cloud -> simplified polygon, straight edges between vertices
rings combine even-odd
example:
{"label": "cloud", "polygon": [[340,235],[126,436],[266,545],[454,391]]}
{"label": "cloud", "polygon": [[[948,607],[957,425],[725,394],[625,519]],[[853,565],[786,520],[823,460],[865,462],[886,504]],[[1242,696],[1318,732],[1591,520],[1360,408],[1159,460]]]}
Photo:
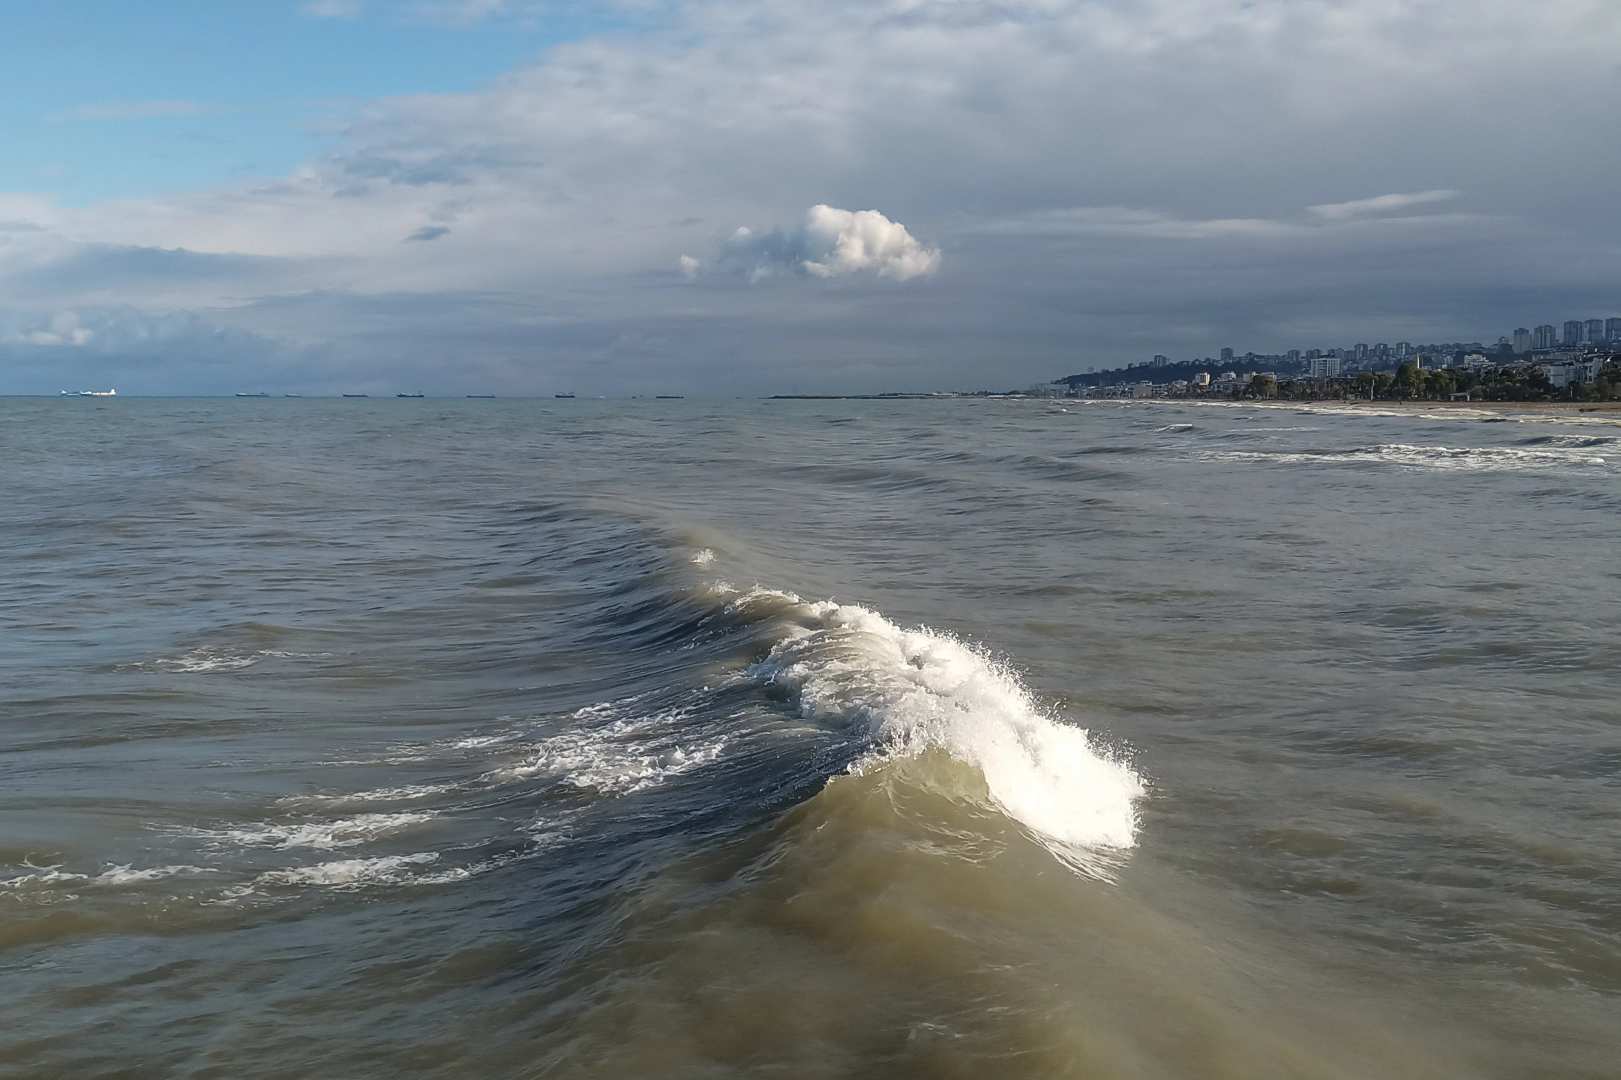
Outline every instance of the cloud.
{"label": "cloud", "polygon": [[435,240],[451,231],[448,227],[440,226],[424,226],[416,230],[404,238],[404,242],[425,242]]}
{"label": "cloud", "polygon": [[786,233],[779,227],[766,234],[756,234],[743,226],[722,244],[722,261],[745,270],[756,279],[781,270],[827,279],[867,271],[902,281],[935,273],[942,259],[938,249],[924,248],[903,225],[874,210],[850,211],[820,204],[811,207],[801,224]]}
{"label": "cloud", "polygon": [[0,323],[0,346],[21,344],[48,348],[62,346],[86,346],[95,339],[95,330],[81,325],[77,312],[65,311],[46,316],[12,318]]}
{"label": "cloud", "polygon": [[299,7],[300,14],[314,18],[332,18],[353,20],[360,18],[363,14],[364,5],[363,0],[308,0]]}
{"label": "cloud", "polygon": [[985,221],[974,227],[974,231],[1010,235],[1039,236],[1112,236],[1148,239],[1196,239],[1219,240],[1279,238],[1301,232],[1301,226],[1290,222],[1270,219],[1228,219],[1189,220],[1152,209],[1110,206],[1106,207],[1076,207]]}
{"label": "cloud", "polygon": [[147,100],[88,104],[49,114],[46,119],[51,122],[146,119],[200,115],[214,111],[211,107],[197,102],[182,100]]}
{"label": "cloud", "polygon": [[1458,196],[1457,190],[1439,189],[1414,193],[1385,195],[1346,202],[1314,205],[1308,208],[1311,213],[1323,219],[1338,221],[1388,213],[1426,204],[1450,200]]}
{"label": "cloud", "polygon": [[[1192,0],[780,0],[677,0],[639,7],[625,0],[614,31],[548,49],[473,91],[364,101],[311,159],[287,175],[83,208],[0,194],[0,285],[8,301],[55,311],[126,305],[153,312],[193,311],[206,322],[321,348],[334,368],[386,384],[391,370],[434,371],[451,354],[512,390],[632,391],[686,377],[692,391],[843,389],[1025,384],[1057,370],[1196,351],[1343,346],[1359,340],[1487,340],[1518,326],[1607,312],[1621,288],[1621,216],[1612,197],[1621,141],[1590,137],[1614,125],[1606,86],[1621,46],[1621,6],[1609,0],[1256,0],[1244,5]],[[946,251],[951,267],[919,288],[745,289],[739,276],[903,280],[938,268]],[[531,1],[440,5],[418,13],[450,21],[532,16]],[[426,222],[455,223],[453,244],[402,243]],[[1446,213],[1437,192],[1467,189],[1471,214]],[[610,347],[627,340],[661,342],[656,359]],[[1550,169],[1574,144],[1583,147],[1583,169]],[[730,239],[724,226],[742,221],[766,226]],[[580,356],[615,357],[597,368],[570,368]],[[112,339],[92,324],[91,354]]]}
{"label": "cloud", "polygon": [[0,314],[0,366],[11,392],[52,394],[63,389],[115,385],[121,393],[229,393],[243,389],[290,390],[328,386],[334,375],[320,350],[222,324],[188,312],[145,312],[124,306],[51,311],[10,309]]}

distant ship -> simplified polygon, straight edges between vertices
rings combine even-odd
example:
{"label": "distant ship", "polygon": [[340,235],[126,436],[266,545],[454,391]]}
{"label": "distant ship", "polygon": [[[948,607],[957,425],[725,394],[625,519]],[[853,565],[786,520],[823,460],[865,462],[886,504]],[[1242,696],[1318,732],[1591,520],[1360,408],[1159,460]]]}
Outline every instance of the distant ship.
{"label": "distant ship", "polygon": [[571,399],[576,396],[572,393],[559,393],[554,395],[557,399]]}
{"label": "distant ship", "polygon": [[656,395],[656,399],[661,400],[676,400],[683,399],[685,395]]}
{"label": "distant ship", "polygon": [[426,396],[422,393],[416,393],[412,394],[404,393],[399,393],[395,396],[398,398],[423,398]]}
{"label": "distant ship", "polygon": [[497,395],[489,394],[470,394],[465,397],[472,399],[493,399]]}
{"label": "distant ship", "polygon": [[94,397],[107,397],[116,396],[116,389],[110,389],[107,391],[102,391],[82,390],[77,392],[61,391],[61,396]]}
{"label": "distant ship", "polygon": [[245,392],[239,392],[234,395],[239,398],[266,398],[270,396],[268,392],[259,392],[255,393]]}
{"label": "distant ship", "polygon": [[346,393],[341,395],[343,398],[367,398],[369,395],[363,393],[355,394]]}

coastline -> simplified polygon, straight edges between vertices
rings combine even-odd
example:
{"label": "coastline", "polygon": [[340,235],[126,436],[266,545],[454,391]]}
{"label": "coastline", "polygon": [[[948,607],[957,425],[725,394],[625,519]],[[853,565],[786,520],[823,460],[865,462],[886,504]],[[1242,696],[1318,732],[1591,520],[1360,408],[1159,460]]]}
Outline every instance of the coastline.
{"label": "coastline", "polygon": [[1253,404],[1297,408],[1303,405],[1393,411],[1430,412],[1440,410],[1557,416],[1621,418],[1621,401],[1591,402],[1542,402],[1367,400],[1351,400],[1289,401],[1249,401]]}

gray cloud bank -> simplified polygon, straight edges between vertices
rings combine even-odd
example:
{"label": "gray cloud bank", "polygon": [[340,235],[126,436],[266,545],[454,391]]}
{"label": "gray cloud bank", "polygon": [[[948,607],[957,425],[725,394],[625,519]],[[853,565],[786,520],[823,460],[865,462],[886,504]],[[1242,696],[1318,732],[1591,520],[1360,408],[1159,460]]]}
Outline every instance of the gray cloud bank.
{"label": "gray cloud bank", "polygon": [[[675,6],[657,29],[556,48],[476,93],[398,98],[365,105],[332,152],[288,176],[170,197],[68,210],[31,197],[0,195],[0,309],[28,310],[30,334],[91,310],[193,320],[184,362],[131,351],[129,390],[404,388],[434,392],[753,393],[1016,385],[1149,355],[1485,336],[1562,317],[1621,314],[1612,104],[1621,83],[1621,7],[1597,0],[1409,0],[1260,0],[1245,6],[1178,0],[748,4],[701,0]],[[75,347],[116,367],[118,352],[93,319],[80,346],[0,337],[0,390],[53,391],[49,364]]]}

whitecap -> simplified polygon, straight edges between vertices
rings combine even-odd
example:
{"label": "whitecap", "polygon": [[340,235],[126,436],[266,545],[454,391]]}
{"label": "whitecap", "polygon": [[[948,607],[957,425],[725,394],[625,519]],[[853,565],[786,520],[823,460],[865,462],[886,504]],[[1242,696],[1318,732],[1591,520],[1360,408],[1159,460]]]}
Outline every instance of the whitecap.
{"label": "whitecap", "polygon": [[805,603],[790,595],[758,590],[738,603],[792,603],[803,622],[797,633],[779,644],[749,675],[792,690],[803,718],[858,731],[870,742],[870,754],[857,768],[936,747],[980,770],[995,806],[1023,825],[1067,861],[1076,849],[1128,849],[1135,845],[1138,827],[1137,802],[1146,792],[1144,781],[1126,764],[1100,752],[1087,731],[1046,716],[1011,667],[949,635],[925,628],[904,630],[870,609],[831,602]]}

